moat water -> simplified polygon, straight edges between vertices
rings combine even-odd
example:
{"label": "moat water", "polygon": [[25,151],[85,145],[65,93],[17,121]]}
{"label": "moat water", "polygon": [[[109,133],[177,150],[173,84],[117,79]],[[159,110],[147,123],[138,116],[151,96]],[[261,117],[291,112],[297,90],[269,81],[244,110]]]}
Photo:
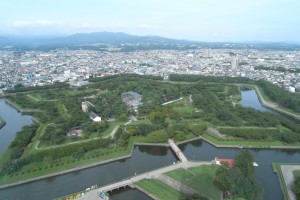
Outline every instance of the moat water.
{"label": "moat water", "polygon": [[[133,151],[131,158],[126,159],[62,175],[25,184],[0,190],[0,200],[23,199],[33,200],[44,199],[51,199],[80,191],[93,185],[104,185],[121,180],[130,176],[161,167],[172,164],[177,159],[169,148],[162,147],[136,146]],[[279,200],[283,199],[283,197],[277,177],[277,175],[273,173],[272,162],[295,163],[300,161],[300,150],[283,150],[255,149],[250,152],[252,152],[255,160],[259,166],[255,168],[255,175],[259,181],[263,184],[265,191],[265,199]],[[22,115],[8,105],[0,98],[0,115],[8,124],[0,130],[0,153],[3,152],[14,138],[16,133],[22,126],[32,123],[31,117]],[[212,160],[217,156],[224,158],[234,158],[240,149],[217,148],[201,140],[184,144],[179,146],[188,158],[194,160],[208,161]],[[115,200],[124,199],[132,200],[133,199],[138,200],[151,199],[136,189],[124,189],[112,193],[111,199]],[[262,111],[271,111],[261,106],[254,90],[242,91],[242,99],[240,103],[245,106],[253,107]]]}

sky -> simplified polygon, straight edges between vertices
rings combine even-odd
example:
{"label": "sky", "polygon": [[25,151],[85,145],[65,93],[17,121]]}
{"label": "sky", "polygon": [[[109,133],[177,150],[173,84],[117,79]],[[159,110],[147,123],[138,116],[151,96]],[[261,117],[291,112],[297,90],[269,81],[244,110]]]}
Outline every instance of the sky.
{"label": "sky", "polygon": [[0,0],[0,35],[5,36],[11,35],[28,36],[70,35],[76,33],[85,33],[105,31],[120,32],[137,35],[154,35],[178,39],[182,39],[204,41],[300,41],[300,0]]}

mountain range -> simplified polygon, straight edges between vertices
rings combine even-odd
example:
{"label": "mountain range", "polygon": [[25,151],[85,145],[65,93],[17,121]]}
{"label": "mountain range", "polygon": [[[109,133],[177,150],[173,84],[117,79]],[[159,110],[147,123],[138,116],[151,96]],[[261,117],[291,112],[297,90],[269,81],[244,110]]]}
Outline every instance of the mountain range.
{"label": "mountain range", "polygon": [[0,36],[0,50],[46,50],[66,48],[69,49],[82,49],[101,50],[105,50],[109,47],[116,47],[121,51],[143,50],[160,49],[178,49],[182,50],[186,49],[209,48],[254,48],[263,49],[278,48],[282,50],[289,50],[300,49],[300,44],[285,43],[247,42],[238,43],[226,42],[202,42],[186,40],[179,40],[156,36],[140,36],[132,35],[120,32],[97,32],[93,33],[80,33],[67,36],[53,37],[9,37],[11,36],[4,37]]}

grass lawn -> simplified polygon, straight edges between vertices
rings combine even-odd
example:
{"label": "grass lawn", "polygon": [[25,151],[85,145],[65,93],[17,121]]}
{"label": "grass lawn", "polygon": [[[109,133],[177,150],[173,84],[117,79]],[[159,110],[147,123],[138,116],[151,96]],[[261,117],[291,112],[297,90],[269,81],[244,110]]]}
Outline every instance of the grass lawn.
{"label": "grass lawn", "polygon": [[185,194],[182,193],[169,186],[158,180],[152,179],[144,179],[134,184],[140,187],[144,190],[161,200],[177,200],[184,199],[185,195]]}
{"label": "grass lawn", "polygon": [[299,177],[300,179],[300,170],[295,170],[294,172],[293,170],[294,177],[297,178]]}
{"label": "grass lawn", "polygon": [[133,125],[147,124],[153,124],[147,119],[142,119],[144,120],[133,121],[127,125],[130,125],[128,126]]}
{"label": "grass lawn", "polygon": [[213,177],[214,179],[215,172],[218,166],[210,165],[204,166],[206,165],[198,167],[187,169],[179,169],[169,172],[166,173],[167,176],[175,180],[180,182],[185,185],[193,189],[199,193],[202,196],[206,197],[210,199],[214,199],[219,200],[222,194],[222,192],[214,186],[213,181]]}
{"label": "grass lawn", "polygon": [[256,141],[242,140],[236,139],[238,140],[224,140],[220,139],[217,137],[210,134],[204,134],[202,137],[211,142],[217,145],[240,145],[256,147],[267,147],[265,148],[272,146],[297,146],[300,144],[296,143],[292,145],[286,145],[280,141]]}

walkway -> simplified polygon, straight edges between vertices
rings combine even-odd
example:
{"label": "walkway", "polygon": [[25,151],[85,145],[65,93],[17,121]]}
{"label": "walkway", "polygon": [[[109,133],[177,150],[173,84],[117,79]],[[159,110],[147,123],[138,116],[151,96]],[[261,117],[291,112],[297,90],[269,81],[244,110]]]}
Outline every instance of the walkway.
{"label": "walkway", "polygon": [[100,196],[99,198],[98,195],[101,191],[106,192],[107,192],[127,186],[130,186],[139,181],[143,179],[158,178],[163,174],[167,172],[175,170],[181,168],[188,168],[195,167],[203,165],[210,165],[213,163],[209,162],[192,162],[188,161],[186,162],[182,162],[165,167],[155,170],[141,174],[137,176],[130,177],[130,178],[119,182],[104,186],[94,190],[91,190],[87,192],[81,197],[77,198],[77,200],[100,200]]}
{"label": "walkway", "polygon": [[177,99],[170,101],[166,102],[160,105],[165,105],[178,101],[184,99],[181,97],[178,99]]}
{"label": "walkway", "polygon": [[290,200],[296,200],[296,197],[293,191],[292,190],[292,186],[294,182],[294,178],[295,180],[293,173],[294,170],[300,170],[300,165],[280,165],[281,169],[284,180],[284,182],[288,191],[288,195]]}
{"label": "walkway", "polygon": [[169,139],[168,142],[170,146],[174,152],[180,160],[181,161],[183,162],[187,162],[188,160],[179,148],[174,142],[172,139]]}

